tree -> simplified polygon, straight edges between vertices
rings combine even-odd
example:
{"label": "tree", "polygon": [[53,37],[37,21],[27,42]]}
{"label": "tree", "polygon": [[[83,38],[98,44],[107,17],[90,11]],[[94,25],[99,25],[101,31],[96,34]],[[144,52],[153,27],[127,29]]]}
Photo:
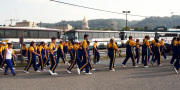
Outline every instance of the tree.
{"label": "tree", "polygon": [[130,30],[130,27],[127,26],[127,27],[122,28],[122,30]]}
{"label": "tree", "polygon": [[140,30],[140,28],[139,27],[135,27],[132,29],[136,30]]}
{"label": "tree", "polygon": [[148,26],[145,26],[144,29],[147,30],[149,29]]}

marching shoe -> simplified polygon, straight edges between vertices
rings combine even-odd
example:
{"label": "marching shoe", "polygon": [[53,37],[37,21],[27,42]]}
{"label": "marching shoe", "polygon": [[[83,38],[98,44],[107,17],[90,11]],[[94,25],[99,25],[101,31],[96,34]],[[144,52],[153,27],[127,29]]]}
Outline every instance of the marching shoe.
{"label": "marching shoe", "polygon": [[178,72],[176,68],[174,67],[173,67],[176,73],[178,74]]}
{"label": "marching shoe", "polygon": [[127,67],[123,64],[122,65],[123,67]]}
{"label": "marching shoe", "polygon": [[150,66],[144,66],[144,68],[148,68]]}
{"label": "marching shoe", "polygon": [[24,73],[30,73],[28,71],[24,70]]}
{"label": "marching shoe", "polygon": [[66,71],[70,74],[72,72],[68,70]]}
{"label": "marching shoe", "polygon": [[38,70],[36,71],[34,72],[41,72]]}
{"label": "marching shoe", "polygon": [[115,71],[115,69],[111,69],[113,70],[109,70],[111,71]]}
{"label": "marching shoe", "polygon": [[77,70],[78,74],[80,74],[80,69],[78,67]]}
{"label": "marching shoe", "polygon": [[53,73],[50,69],[49,72],[52,76],[53,74]]}
{"label": "marching shoe", "polygon": [[84,73],[87,75],[91,75],[93,73],[88,72],[90,73]]}
{"label": "marching shoe", "polygon": [[132,66],[137,68],[139,66]]}

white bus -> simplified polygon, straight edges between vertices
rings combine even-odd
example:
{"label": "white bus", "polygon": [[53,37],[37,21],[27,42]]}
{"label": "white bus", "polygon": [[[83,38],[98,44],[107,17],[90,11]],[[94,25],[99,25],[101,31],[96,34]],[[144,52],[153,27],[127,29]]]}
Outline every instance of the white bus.
{"label": "white bus", "polygon": [[139,39],[141,43],[142,43],[145,36],[145,35],[149,35],[150,37],[150,41],[153,40],[155,36],[155,32],[139,31],[120,31],[120,35],[122,46],[126,46],[126,43],[128,39],[129,41],[129,36],[133,36],[133,41],[136,41],[136,39]]}
{"label": "white bus", "polygon": [[33,41],[36,43],[38,43],[42,41],[52,42],[51,41],[51,37],[55,37],[59,39],[60,39],[61,35],[62,32],[57,29],[40,28],[34,27],[33,28],[29,27],[0,27],[0,41],[10,41],[14,43],[14,45],[13,49],[20,49],[19,38],[20,34],[23,34],[24,36],[24,43],[28,45],[29,47],[30,42]]}
{"label": "white bus", "polygon": [[106,47],[109,42],[110,38],[114,37],[115,38],[115,42],[119,48],[121,45],[121,40],[119,36],[119,31],[108,31],[92,30],[71,30],[66,32],[66,36],[68,37],[68,40],[72,41],[76,39],[80,40],[78,41],[83,41],[84,37],[84,34],[88,34],[89,35],[90,47],[91,49],[96,39],[98,42],[99,49],[100,48],[106,48]]}

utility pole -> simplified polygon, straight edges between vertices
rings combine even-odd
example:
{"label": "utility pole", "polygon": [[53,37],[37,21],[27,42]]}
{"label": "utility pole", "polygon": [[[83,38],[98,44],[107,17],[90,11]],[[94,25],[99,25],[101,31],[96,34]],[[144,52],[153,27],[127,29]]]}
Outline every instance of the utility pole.
{"label": "utility pole", "polygon": [[127,22],[127,16],[129,12],[130,14],[130,11],[124,11],[122,12],[126,14],[126,31],[127,29],[127,25],[128,27]]}

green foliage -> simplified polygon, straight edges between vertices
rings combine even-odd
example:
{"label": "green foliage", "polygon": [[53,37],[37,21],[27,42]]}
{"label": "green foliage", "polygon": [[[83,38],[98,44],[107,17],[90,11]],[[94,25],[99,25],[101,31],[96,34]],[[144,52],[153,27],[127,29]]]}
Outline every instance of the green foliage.
{"label": "green foliage", "polygon": [[[180,16],[176,15],[174,15],[170,17],[152,17],[146,18],[140,21],[128,21],[128,26],[131,27],[127,30],[131,30],[129,29],[132,28],[135,30],[145,30],[152,29],[159,26],[165,26],[169,28],[176,27],[180,24]],[[122,27],[125,27],[126,20],[122,19],[93,19],[95,20],[90,20],[88,21],[90,29],[93,30],[113,30],[111,29],[116,30],[122,30],[126,29]],[[71,25],[77,29],[81,29],[82,21],[80,20],[78,21],[66,21],[65,24],[69,24]],[[61,26],[64,24],[61,22],[59,22],[55,24],[51,23],[41,23],[42,27],[51,28],[54,26]]]}
{"label": "green foliage", "polygon": [[127,26],[127,27],[122,28],[122,30],[130,30],[130,27]]}

